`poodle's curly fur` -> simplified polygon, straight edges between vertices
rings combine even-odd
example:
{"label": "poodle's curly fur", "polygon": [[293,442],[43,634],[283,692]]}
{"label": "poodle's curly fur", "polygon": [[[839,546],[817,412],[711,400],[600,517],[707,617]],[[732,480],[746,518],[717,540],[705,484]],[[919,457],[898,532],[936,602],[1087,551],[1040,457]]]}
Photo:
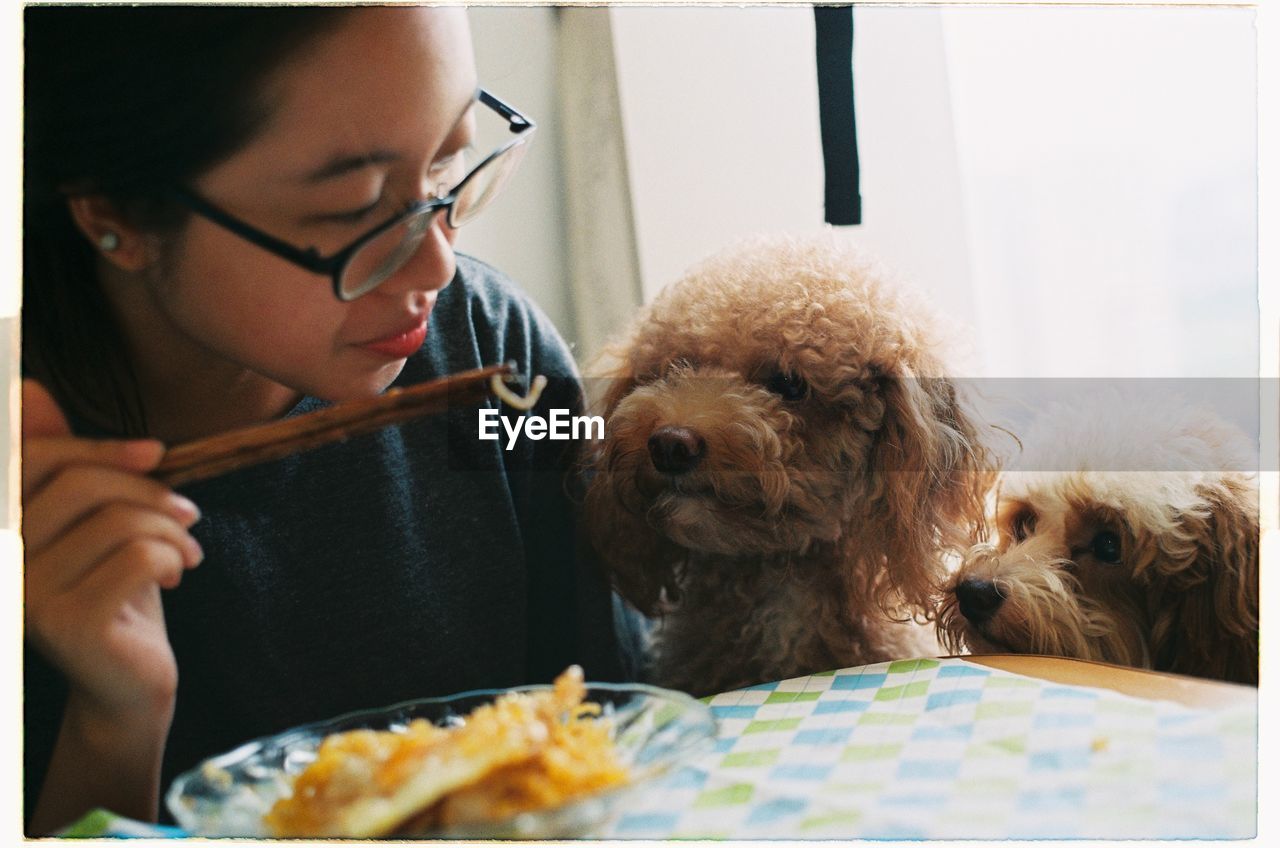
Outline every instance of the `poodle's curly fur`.
{"label": "poodle's curly fur", "polygon": [[590,481],[585,503],[588,532],[622,596],[657,620],[651,679],[687,691],[712,692],[816,671],[938,652],[931,628],[921,626],[943,577],[943,550],[961,550],[982,524],[984,497],[994,478],[979,430],[943,366],[936,328],[920,304],[906,295],[866,256],[829,238],[768,237],[737,244],[697,266],[642,311],[624,342],[609,349],[590,373],[600,378],[606,437],[588,455]]}
{"label": "poodle's curly fur", "polygon": [[1027,432],[1025,456],[999,480],[994,543],[974,544],[943,591],[938,624],[942,640],[951,650],[1006,651],[1067,656],[1252,684],[1258,682],[1259,564],[1259,512],[1256,476],[1250,472],[1250,447],[1242,433],[1210,412],[1171,400],[1163,405],[1110,396],[1103,404],[1053,407]]}

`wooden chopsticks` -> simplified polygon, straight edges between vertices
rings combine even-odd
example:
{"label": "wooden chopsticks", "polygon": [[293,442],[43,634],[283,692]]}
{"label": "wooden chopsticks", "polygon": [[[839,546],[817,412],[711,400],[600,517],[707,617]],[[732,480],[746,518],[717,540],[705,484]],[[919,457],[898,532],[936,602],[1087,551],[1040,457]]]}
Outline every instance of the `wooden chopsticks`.
{"label": "wooden chopsticks", "polygon": [[151,476],[170,486],[201,480],[375,430],[391,424],[442,411],[455,404],[473,404],[492,393],[492,378],[497,374],[506,382],[515,374],[514,365],[506,364],[471,370],[403,389],[396,388],[376,397],[345,402],[309,413],[191,441],[169,449]]}

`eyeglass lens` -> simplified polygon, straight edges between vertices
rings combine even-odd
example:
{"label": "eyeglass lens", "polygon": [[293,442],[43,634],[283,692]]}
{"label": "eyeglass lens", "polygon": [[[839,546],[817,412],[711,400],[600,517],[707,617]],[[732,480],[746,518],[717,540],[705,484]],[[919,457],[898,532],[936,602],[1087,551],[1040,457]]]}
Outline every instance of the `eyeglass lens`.
{"label": "eyeglass lens", "polygon": [[[352,299],[373,290],[403,267],[413,256],[421,244],[434,216],[439,212],[438,208],[429,208],[398,223],[364,244],[346,263],[339,284],[344,299]],[[525,143],[517,143],[494,156],[468,175],[455,190],[455,197],[448,211],[448,225],[456,229],[472,219],[498,195],[524,154]]]}
{"label": "eyeglass lens", "polygon": [[472,219],[489,204],[492,199],[499,194],[523,157],[526,145],[521,142],[505,150],[469,176],[458,186],[456,198],[450,210],[449,225],[456,229]]}
{"label": "eyeglass lens", "polygon": [[365,244],[350,259],[344,269],[340,282],[343,296],[350,299],[371,291],[403,267],[413,255],[421,244],[432,219],[439,210],[431,209],[421,214],[410,217],[389,228]]}

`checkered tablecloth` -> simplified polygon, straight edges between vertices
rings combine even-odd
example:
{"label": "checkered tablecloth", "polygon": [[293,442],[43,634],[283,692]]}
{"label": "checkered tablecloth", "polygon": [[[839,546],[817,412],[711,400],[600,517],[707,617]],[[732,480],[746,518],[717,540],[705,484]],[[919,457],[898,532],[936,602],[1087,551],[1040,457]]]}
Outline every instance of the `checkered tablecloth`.
{"label": "checkered tablecloth", "polygon": [[1129,697],[1106,690],[1060,685],[956,660],[911,660],[830,672],[718,695],[708,701],[721,726],[715,749],[630,805],[605,835],[614,838],[832,839],[837,838],[941,839],[1000,838],[1235,838],[1256,834],[1256,702],[1228,711],[1205,711]]}
{"label": "checkered tablecloth", "polygon": [[[1171,703],[1137,699],[1106,690],[1062,685],[952,659],[900,661],[818,674],[718,695],[707,700],[720,725],[714,749],[631,799],[603,836],[612,839],[746,839],[1249,838],[1257,832],[1257,700],[1227,710],[1196,710]],[[123,820],[97,810],[66,835],[174,836],[181,833]]]}

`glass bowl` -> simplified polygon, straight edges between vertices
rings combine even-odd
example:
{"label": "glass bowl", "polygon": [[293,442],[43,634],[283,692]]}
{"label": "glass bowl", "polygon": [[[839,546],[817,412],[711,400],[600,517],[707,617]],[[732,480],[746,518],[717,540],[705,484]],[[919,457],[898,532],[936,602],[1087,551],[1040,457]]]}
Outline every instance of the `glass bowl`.
{"label": "glass bowl", "polygon": [[[422,718],[439,725],[455,724],[477,707],[508,691],[537,691],[551,688],[540,684],[507,690],[485,690],[400,703],[383,709],[358,712],[255,740],[204,762],[176,778],[165,797],[166,805],[180,827],[193,836],[222,837],[270,837],[262,818],[276,800],[290,794],[292,778],[313,761],[320,742],[330,734],[359,728],[403,730],[411,720]],[[612,724],[611,732],[620,760],[630,769],[631,779],[627,784],[553,808],[519,814],[506,819],[426,832],[395,834],[399,837],[485,839],[554,839],[598,836],[626,804],[631,795],[649,788],[681,763],[710,746],[717,727],[707,706],[682,693],[638,684],[587,683],[586,700],[599,703]]]}

